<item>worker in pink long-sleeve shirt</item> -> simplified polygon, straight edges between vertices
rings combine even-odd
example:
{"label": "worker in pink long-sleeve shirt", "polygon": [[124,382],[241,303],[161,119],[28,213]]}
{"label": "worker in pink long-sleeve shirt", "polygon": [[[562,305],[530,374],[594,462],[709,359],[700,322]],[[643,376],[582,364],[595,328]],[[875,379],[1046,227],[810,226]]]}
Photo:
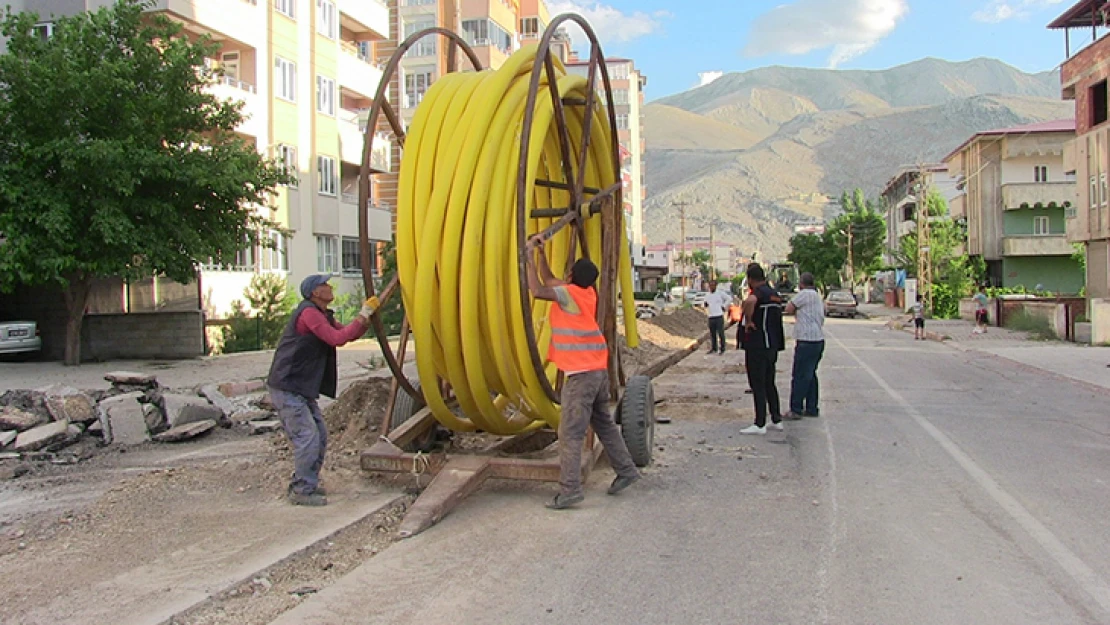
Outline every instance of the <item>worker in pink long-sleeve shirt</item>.
{"label": "worker in pink long-sleeve shirt", "polygon": [[368,299],[354,322],[344,326],[335,321],[334,314],[328,307],[335,297],[327,275],[312,275],[301,282],[300,291],[304,300],[294,311],[276,349],[267,382],[271,397],[294,451],[294,474],[287,493],[290,501],[296,505],[322,506],[327,504],[326,494],[319,484],[319,475],[326,449],[327,431],[317,400],[321,394],[334,398],[337,390],[337,347],[361,337],[367,331],[370,317],[377,305],[376,297]]}

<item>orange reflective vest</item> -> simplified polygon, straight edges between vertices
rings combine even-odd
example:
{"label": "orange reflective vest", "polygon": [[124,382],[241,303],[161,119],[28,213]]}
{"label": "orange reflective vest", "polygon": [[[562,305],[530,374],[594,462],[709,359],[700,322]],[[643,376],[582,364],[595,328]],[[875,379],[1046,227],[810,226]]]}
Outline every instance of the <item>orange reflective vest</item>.
{"label": "orange reflective vest", "polygon": [[742,308],[739,306],[733,304],[728,307],[728,318],[730,322],[739,323],[742,319]]}
{"label": "orange reflective vest", "polygon": [[564,372],[573,373],[608,369],[608,347],[596,320],[597,293],[593,288],[584,288],[571,284],[557,287],[559,301],[550,308],[549,319],[553,331],[547,358]]}

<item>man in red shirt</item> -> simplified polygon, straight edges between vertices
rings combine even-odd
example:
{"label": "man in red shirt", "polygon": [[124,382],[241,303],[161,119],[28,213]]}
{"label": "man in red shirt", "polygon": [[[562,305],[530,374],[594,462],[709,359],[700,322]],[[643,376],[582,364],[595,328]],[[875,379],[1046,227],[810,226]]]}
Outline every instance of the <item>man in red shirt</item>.
{"label": "man in red shirt", "polygon": [[[558,280],[552,273],[542,249],[542,239],[534,236],[529,242],[527,277],[529,289],[535,298],[554,302],[549,313],[552,336],[547,358],[566,375],[560,395],[561,419],[559,428],[560,492],[546,507],[553,509],[565,509],[584,500],[581,479],[581,457],[588,427],[592,425],[606,452],[617,475],[608,490],[609,495],[615,495],[639,479],[639,474],[609,408],[608,347],[596,320],[597,293],[594,284],[599,274],[597,267],[589,259],[580,259],[574,265],[567,281]],[[532,250],[538,250],[540,276],[538,276],[532,258]]]}
{"label": "man in red shirt", "polygon": [[301,282],[300,291],[304,301],[294,310],[276,349],[267,381],[271,398],[294,451],[294,473],[287,495],[294,505],[322,506],[327,504],[326,494],[319,484],[319,475],[326,451],[327,431],[317,400],[321,393],[334,399],[337,388],[337,347],[361,337],[369,325],[369,318],[376,306],[376,298],[367,300],[355,321],[345,326],[335,321],[333,312],[327,308],[334,298],[328,275],[311,275]]}

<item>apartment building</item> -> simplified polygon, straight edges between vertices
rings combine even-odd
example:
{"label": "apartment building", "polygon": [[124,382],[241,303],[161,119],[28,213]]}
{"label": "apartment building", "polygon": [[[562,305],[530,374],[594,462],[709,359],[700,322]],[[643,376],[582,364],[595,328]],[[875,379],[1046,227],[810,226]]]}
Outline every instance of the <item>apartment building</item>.
{"label": "apartment building", "polygon": [[948,203],[950,216],[954,219],[963,219],[962,192],[958,190],[956,181],[948,176],[948,168],[943,164],[928,164],[921,166],[907,166],[900,169],[898,173],[889,180],[880,195],[883,207],[885,208],[887,229],[884,257],[887,264],[894,264],[893,253],[899,249],[901,237],[916,232],[918,204],[918,196],[922,191],[937,190]]}
{"label": "apartment building", "polygon": [[991,284],[997,286],[1034,288],[1039,285],[1047,290],[1064,293],[1078,293],[1084,285],[1080,265],[1072,259],[1073,249],[1067,238],[1066,216],[1073,209],[1076,193],[1075,177],[1064,170],[1064,146],[1075,138],[1075,120],[1060,120],[977,133],[944,159],[950,176],[955,178],[960,194],[953,203],[953,217],[967,219],[967,254],[982,257],[986,263]]}
{"label": "apartment building", "polygon": [[[620,145],[621,176],[623,183],[623,198],[628,237],[632,243],[633,263],[637,266],[645,264],[644,249],[646,242],[643,232],[643,204],[646,199],[646,177],[644,119],[644,92],[648,78],[638,70],[632,60],[620,58],[608,58],[606,62],[613,92],[614,110]],[[572,52],[567,64],[568,72],[587,76],[590,63],[581,60]]]}
{"label": "apartment building", "polygon": [[[284,161],[297,181],[279,190],[271,205],[257,207],[264,216],[280,224],[281,229],[265,234],[275,242],[275,249],[244,249],[231,264],[202,266],[201,287],[204,310],[219,316],[229,311],[232,300],[240,299],[252,276],[262,271],[286,274],[293,285],[310,273],[334,273],[339,291],[348,291],[361,284],[359,240],[358,173],[364,146],[362,130],[382,76],[376,49],[391,36],[388,6],[379,0],[158,0],[150,10],[182,23],[188,36],[209,35],[220,47],[208,63],[223,70],[224,77],[212,92],[223,98],[243,102],[246,118],[237,131],[261,152]],[[38,12],[44,37],[50,35],[53,18],[110,5],[110,0],[15,0],[13,9]],[[389,208],[378,205],[369,207],[371,240],[382,242],[392,239]],[[390,170],[390,151],[376,147],[372,165],[381,172]]]}
{"label": "apartment building", "polygon": [[[1110,7],[1105,0],[1085,0],[1077,3],[1050,24],[1047,28],[1064,30],[1066,59],[1060,66],[1062,97],[1075,103],[1076,133],[1073,141],[1065,148],[1065,167],[1079,181],[1073,206],[1067,211],[1066,228],[1068,241],[1084,244],[1087,254],[1086,282],[1088,302],[1110,298],[1110,193],[1107,181],[1110,169],[1110,100],[1107,87],[1110,76],[1110,38],[1106,37]],[[1077,35],[1075,42],[1072,38],[1073,30]]]}

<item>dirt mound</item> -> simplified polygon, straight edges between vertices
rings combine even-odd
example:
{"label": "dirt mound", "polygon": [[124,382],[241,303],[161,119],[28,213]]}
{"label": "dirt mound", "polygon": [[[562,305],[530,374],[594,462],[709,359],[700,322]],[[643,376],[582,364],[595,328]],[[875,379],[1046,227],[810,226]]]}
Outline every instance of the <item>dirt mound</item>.
{"label": "dirt mound", "polygon": [[386,410],[392,377],[370,377],[354,383],[322,412],[329,431],[329,449],[334,445],[336,449],[366,448],[373,444],[377,439],[380,426]]}
{"label": "dirt mound", "polygon": [[[640,334],[647,334],[652,327],[660,329],[670,335],[692,339],[699,338],[708,331],[707,316],[702,312],[689,307],[677,310],[670,314],[660,315],[650,319],[640,320],[638,327],[642,329]],[[646,325],[648,330],[644,331]]]}

